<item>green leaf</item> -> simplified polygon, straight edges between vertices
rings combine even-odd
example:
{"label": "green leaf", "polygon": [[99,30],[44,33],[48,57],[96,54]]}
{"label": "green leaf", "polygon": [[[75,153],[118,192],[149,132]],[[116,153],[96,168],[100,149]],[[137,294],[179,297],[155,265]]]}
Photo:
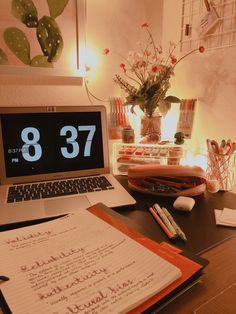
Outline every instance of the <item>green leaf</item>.
{"label": "green leaf", "polygon": [[49,8],[50,14],[50,15],[52,18],[56,18],[57,16],[61,15],[65,8],[69,0],[47,0]]}
{"label": "green leaf", "polygon": [[182,101],[180,99],[174,96],[167,96],[165,99],[165,101],[172,103],[179,103]]}
{"label": "green leaf", "polygon": [[32,0],[13,0],[12,3],[12,15],[15,17],[27,26],[27,27],[32,28],[36,28],[38,24],[38,15],[37,10]]}
{"label": "green leaf", "polygon": [[7,56],[4,51],[0,48],[0,65],[5,65],[9,64]]}
{"label": "green leaf", "polygon": [[149,98],[153,97],[156,92],[160,89],[160,85],[161,84],[157,83],[152,85],[147,89],[146,93]]}
{"label": "green leaf", "polygon": [[131,113],[134,114],[135,113],[134,109],[135,105],[133,103],[130,109]]}
{"label": "green leaf", "polygon": [[33,67],[42,67],[53,68],[53,64],[52,62],[48,62],[47,57],[42,55],[38,55],[36,56],[31,60],[31,64],[29,64]]}
{"label": "green leaf", "polygon": [[37,31],[36,30],[38,40],[42,51],[45,56],[48,56],[48,62],[56,62],[60,58],[63,48],[64,45],[62,35],[60,29],[58,25],[54,19],[48,16],[44,16],[39,20],[38,24]]}
{"label": "green leaf", "polygon": [[17,58],[21,60],[24,64],[29,65],[31,61],[30,56],[30,44],[24,32],[19,29],[15,27],[8,27],[4,32],[4,40],[10,50],[14,53]]}
{"label": "green leaf", "polygon": [[165,117],[167,113],[170,109],[171,107],[171,103],[165,100],[164,100],[160,102],[158,107],[160,112],[161,113],[163,117]]}
{"label": "green leaf", "polygon": [[140,109],[144,112],[146,108],[146,106],[144,102],[140,102],[139,105]]}

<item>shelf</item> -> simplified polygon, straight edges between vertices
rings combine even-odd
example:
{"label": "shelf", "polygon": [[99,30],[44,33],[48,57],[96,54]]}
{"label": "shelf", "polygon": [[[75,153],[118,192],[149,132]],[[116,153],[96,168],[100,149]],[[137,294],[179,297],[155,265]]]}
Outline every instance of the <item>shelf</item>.
{"label": "shelf", "polygon": [[180,164],[182,159],[186,156],[186,148],[182,145],[176,145],[171,143],[163,145],[155,144],[131,144],[117,143],[113,143],[113,173],[116,175],[127,175],[129,167],[136,165],[152,163],[168,165],[176,165]]}

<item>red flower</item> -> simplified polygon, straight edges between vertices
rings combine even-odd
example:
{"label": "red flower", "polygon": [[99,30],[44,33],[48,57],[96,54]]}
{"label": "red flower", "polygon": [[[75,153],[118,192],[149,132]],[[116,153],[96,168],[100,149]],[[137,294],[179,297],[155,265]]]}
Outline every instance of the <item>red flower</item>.
{"label": "red flower", "polygon": [[171,62],[172,64],[176,64],[177,60],[174,56],[170,56],[171,60]]}
{"label": "red flower", "polygon": [[124,72],[125,74],[126,72],[126,67],[124,63],[122,63],[121,62],[120,67]]}
{"label": "red flower", "polygon": [[199,48],[199,52],[202,53],[204,53],[205,49],[204,46],[200,46]]}
{"label": "red flower", "polygon": [[103,54],[106,55],[110,52],[109,48],[105,48],[103,51]]}
{"label": "red flower", "polygon": [[157,65],[153,65],[151,70],[152,70],[153,73],[157,73],[159,69]]}
{"label": "red flower", "polygon": [[142,28],[147,27],[149,26],[147,22],[143,23],[141,26]]}

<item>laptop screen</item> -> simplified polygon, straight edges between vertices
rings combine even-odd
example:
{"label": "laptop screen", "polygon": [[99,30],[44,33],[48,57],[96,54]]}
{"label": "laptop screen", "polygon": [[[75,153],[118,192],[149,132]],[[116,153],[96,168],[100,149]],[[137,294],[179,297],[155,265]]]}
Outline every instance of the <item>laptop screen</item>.
{"label": "laptop screen", "polygon": [[46,112],[35,112],[1,113],[1,131],[6,178],[33,176],[37,176],[48,174],[55,174],[63,173],[64,176],[69,172],[84,171],[88,171],[92,169],[104,168],[103,132],[102,123],[102,114],[100,110],[92,111],[83,109],[82,111]]}

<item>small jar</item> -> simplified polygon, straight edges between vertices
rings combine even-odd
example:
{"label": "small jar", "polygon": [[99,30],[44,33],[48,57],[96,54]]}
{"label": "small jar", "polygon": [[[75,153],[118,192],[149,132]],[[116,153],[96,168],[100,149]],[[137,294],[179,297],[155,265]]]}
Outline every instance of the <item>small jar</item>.
{"label": "small jar", "polygon": [[179,165],[182,157],[183,157],[183,148],[181,147],[172,147],[174,148],[170,148],[169,152],[168,165]]}
{"label": "small jar", "polygon": [[133,143],[135,142],[135,138],[134,131],[131,127],[132,126],[128,126],[122,130],[122,142],[125,143]]}

